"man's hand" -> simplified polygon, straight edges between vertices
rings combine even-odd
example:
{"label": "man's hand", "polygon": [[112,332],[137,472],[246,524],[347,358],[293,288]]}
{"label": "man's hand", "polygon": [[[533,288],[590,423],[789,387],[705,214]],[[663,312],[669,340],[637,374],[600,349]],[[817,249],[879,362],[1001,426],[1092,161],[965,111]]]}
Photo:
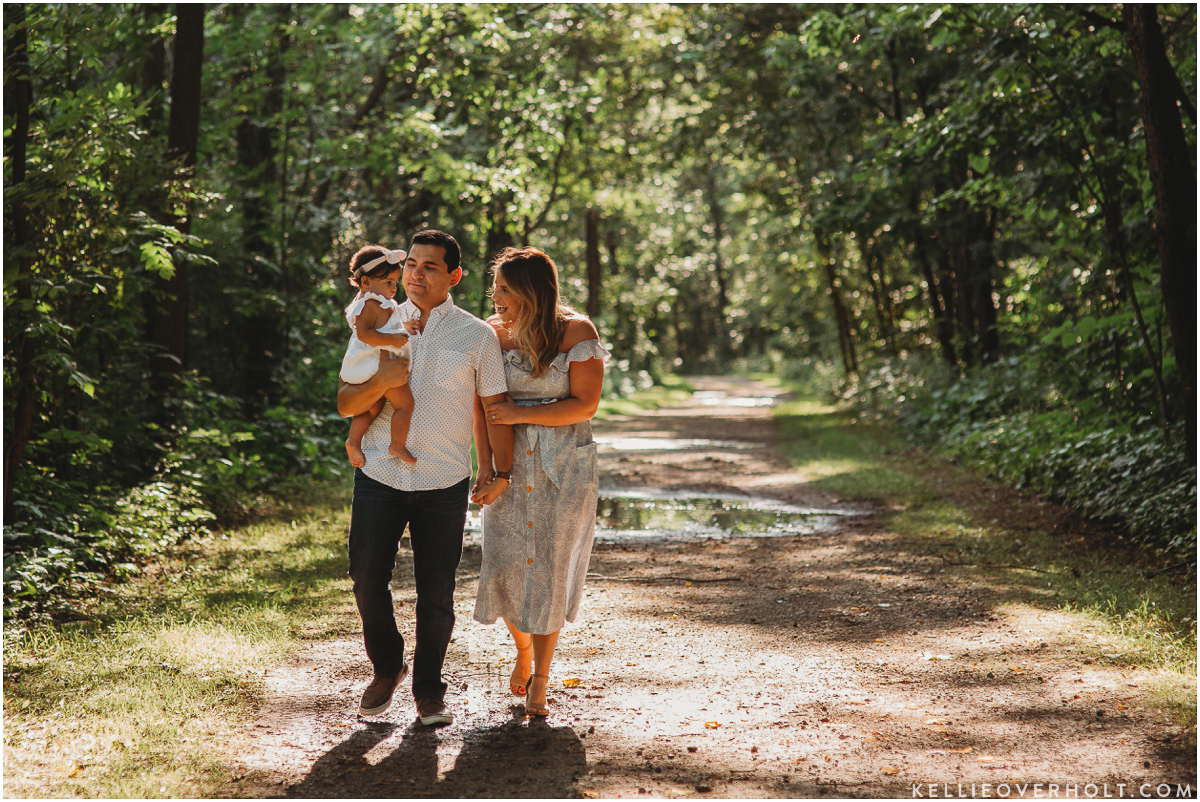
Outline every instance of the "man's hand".
{"label": "man's hand", "polygon": [[471,490],[470,500],[482,506],[490,504],[502,495],[509,485],[509,480],[502,478],[495,478],[493,470],[479,475],[475,484]]}
{"label": "man's hand", "polygon": [[366,382],[359,384],[348,384],[344,382],[340,385],[337,398],[338,412],[344,417],[352,417],[367,411],[389,390],[407,383],[409,372],[409,361],[385,351],[381,352],[379,368],[374,376]]}
{"label": "man's hand", "polygon": [[378,380],[385,384],[387,389],[405,384],[408,380],[410,367],[409,360],[387,351],[381,351],[379,368],[374,379]]}

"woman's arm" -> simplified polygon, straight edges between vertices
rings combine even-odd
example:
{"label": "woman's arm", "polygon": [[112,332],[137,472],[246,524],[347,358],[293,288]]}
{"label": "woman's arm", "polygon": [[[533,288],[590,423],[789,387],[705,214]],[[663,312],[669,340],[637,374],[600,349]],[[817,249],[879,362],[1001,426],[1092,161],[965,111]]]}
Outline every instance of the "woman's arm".
{"label": "woman's arm", "polygon": [[366,382],[355,384],[341,383],[338,391],[337,406],[339,414],[345,417],[352,417],[367,411],[391,388],[405,384],[408,379],[409,361],[386,352],[381,355],[379,368],[374,376]]}
{"label": "woman's arm", "polygon": [[[570,362],[569,367],[569,396],[553,403],[529,406],[520,406],[508,400],[492,405],[484,402],[489,423],[504,424],[520,423],[553,426],[564,426],[592,419],[598,408],[603,384],[604,362],[600,359],[591,359],[581,362]],[[599,337],[595,326],[586,318],[577,318],[570,321],[563,343],[564,351],[581,342]]]}

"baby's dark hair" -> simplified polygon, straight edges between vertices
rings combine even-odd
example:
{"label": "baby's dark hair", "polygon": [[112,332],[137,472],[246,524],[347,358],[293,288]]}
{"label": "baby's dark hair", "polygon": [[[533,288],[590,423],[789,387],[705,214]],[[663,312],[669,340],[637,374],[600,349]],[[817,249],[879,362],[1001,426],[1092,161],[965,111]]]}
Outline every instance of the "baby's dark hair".
{"label": "baby's dark hair", "polygon": [[360,248],[352,257],[349,264],[349,281],[352,286],[358,287],[360,279],[365,276],[374,279],[383,278],[398,268],[402,267],[402,263],[393,264],[385,260],[364,273],[362,267],[372,261],[386,255],[390,251],[380,245],[369,244]]}

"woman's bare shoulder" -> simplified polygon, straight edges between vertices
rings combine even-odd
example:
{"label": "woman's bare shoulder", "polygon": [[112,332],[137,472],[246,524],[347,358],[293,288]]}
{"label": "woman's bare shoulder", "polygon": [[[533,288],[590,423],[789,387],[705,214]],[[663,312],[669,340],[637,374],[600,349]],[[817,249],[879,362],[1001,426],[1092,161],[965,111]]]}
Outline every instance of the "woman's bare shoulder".
{"label": "woman's bare shoulder", "polygon": [[598,331],[590,319],[583,315],[575,314],[567,318],[567,325],[560,348],[564,352],[581,342],[599,337]]}

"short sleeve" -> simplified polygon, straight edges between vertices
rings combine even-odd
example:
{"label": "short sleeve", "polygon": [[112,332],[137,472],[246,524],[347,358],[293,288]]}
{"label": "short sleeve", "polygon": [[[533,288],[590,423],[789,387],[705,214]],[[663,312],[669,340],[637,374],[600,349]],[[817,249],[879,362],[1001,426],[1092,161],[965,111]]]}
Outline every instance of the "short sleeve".
{"label": "short sleeve", "polygon": [[375,300],[385,309],[393,311],[399,309],[399,304],[393,299],[388,299],[383,296],[373,292],[364,292],[359,294],[345,310],[347,320],[353,328],[355,319],[361,314],[367,300]]}
{"label": "short sleeve", "polygon": [[597,338],[580,341],[566,352],[566,363],[586,361],[592,359],[601,359],[606,365],[609,360],[609,353]]}
{"label": "short sleeve", "polygon": [[498,335],[487,325],[478,353],[476,367],[476,393],[481,397],[486,397],[501,394],[508,391],[502,352],[499,344]]}

